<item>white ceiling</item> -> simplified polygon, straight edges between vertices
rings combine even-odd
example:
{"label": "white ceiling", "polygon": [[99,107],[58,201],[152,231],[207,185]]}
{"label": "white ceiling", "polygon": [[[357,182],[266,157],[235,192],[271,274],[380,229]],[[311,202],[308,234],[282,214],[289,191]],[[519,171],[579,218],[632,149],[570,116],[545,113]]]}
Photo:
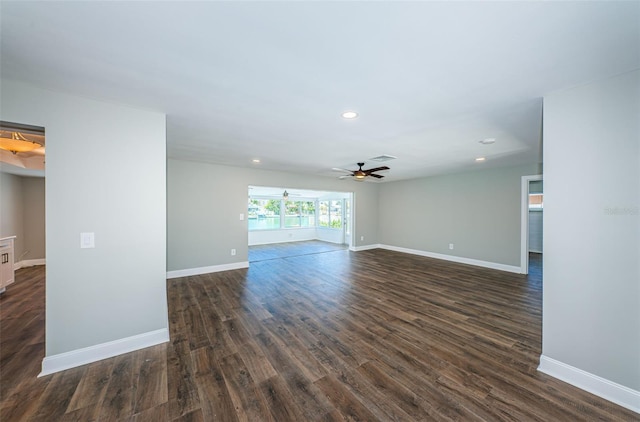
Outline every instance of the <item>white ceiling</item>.
{"label": "white ceiling", "polygon": [[[442,173],[541,161],[542,97],[547,93],[640,68],[640,2],[292,2],[1,2],[1,76],[67,92],[166,112],[169,157],[337,177],[331,167],[355,168],[355,163],[383,154],[396,155],[384,180],[390,181]],[[339,114],[348,109],[359,111],[360,118],[345,122]],[[493,145],[478,144],[483,138],[497,138]],[[484,164],[473,161],[478,156],[488,157]],[[381,165],[370,161],[364,168]]]}

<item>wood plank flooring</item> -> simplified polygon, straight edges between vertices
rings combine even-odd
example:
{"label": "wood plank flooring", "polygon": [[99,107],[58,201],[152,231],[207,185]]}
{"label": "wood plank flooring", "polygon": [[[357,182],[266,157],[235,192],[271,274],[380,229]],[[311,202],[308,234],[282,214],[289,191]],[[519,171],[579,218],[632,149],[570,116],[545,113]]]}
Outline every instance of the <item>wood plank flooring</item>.
{"label": "wood plank flooring", "polygon": [[536,371],[541,350],[541,282],[534,255],[529,277],[381,250],[355,252],[337,251],[255,262],[247,269],[175,279],[167,281],[171,342],[36,379],[44,352],[44,266],[18,270],[17,280],[0,299],[0,421],[350,421],[639,421],[637,414]]}

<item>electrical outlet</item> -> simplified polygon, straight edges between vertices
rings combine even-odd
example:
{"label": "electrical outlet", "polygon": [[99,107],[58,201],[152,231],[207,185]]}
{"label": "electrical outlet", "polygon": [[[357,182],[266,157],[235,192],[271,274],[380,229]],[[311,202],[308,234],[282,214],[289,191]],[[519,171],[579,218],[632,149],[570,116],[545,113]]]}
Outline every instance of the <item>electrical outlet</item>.
{"label": "electrical outlet", "polygon": [[236,249],[231,249],[231,255],[234,256],[236,255]]}
{"label": "electrical outlet", "polygon": [[454,249],[454,244],[452,243],[449,244],[449,249],[452,250]]}
{"label": "electrical outlet", "polygon": [[360,239],[362,241],[364,241],[364,236],[361,236]]}

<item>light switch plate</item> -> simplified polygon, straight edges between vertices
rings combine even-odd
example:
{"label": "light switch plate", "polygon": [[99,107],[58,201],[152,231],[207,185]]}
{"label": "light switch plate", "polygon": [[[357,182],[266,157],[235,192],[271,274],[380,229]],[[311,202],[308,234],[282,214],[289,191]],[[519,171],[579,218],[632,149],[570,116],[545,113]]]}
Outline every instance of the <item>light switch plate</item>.
{"label": "light switch plate", "polygon": [[80,248],[95,248],[95,234],[92,232],[83,232],[85,233],[80,233]]}

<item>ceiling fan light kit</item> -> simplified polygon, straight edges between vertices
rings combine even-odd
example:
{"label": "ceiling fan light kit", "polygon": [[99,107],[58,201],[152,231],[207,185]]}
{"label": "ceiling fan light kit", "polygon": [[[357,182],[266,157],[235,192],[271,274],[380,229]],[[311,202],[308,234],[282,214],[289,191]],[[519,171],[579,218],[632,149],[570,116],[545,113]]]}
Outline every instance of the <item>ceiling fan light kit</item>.
{"label": "ceiling fan light kit", "polygon": [[340,168],[333,168],[334,171],[339,171],[349,173],[348,175],[343,175],[338,178],[343,179],[353,177],[354,180],[359,181],[364,181],[367,177],[371,177],[381,179],[385,177],[374,173],[376,172],[390,169],[389,167],[385,166],[378,167],[373,169],[363,170],[364,162],[356,163],[360,168],[356,170],[352,170]]}

